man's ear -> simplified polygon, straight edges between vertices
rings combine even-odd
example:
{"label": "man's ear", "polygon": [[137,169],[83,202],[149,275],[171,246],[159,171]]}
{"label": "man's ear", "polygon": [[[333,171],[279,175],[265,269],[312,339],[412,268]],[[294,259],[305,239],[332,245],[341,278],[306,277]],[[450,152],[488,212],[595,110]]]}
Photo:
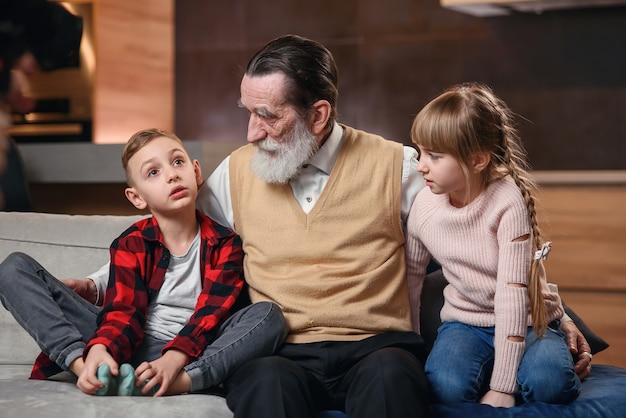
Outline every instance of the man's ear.
{"label": "man's ear", "polygon": [[129,187],[125,189],[125,195],[128,200],[132,204],[137,208],[141,210],[145,209],[147,206],[147,204],[134,188],[130,187]]}
{"label": "man's ear", "polygon": [[486,151],[481,152],[477,152],[472,155],[472,170],[477,173],[483,171],[487,167],[491,160],[491,153]]}
{"label": "man's ear", "polygon": [[312,116],[311,123],[311,131],[314,135],[318,135],[322,133],[326,128],[329,119],[331,114],[331,106],[329,102],[325,100],[320,100],[314,103],[312,107],[314,111]]}

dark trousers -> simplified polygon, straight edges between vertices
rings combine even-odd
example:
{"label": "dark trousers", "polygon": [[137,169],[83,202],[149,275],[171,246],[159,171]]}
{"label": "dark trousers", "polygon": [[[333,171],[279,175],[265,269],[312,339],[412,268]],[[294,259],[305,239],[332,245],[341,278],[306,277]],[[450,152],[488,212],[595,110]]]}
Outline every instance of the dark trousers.
{"label": "dark trousers", "polygon": [[423,370],[424,350],[423,339],[415,333],[394,332],[379,335],[355,342],[337,342],[331,341],[306,344],[285,344],[274,356],[255,359],[242,366],[227,382],[227,403],[237,418],[314,418],[322,410],[344,410],[350,418],[409,418],[426,417],[428,409],[428,384]]}

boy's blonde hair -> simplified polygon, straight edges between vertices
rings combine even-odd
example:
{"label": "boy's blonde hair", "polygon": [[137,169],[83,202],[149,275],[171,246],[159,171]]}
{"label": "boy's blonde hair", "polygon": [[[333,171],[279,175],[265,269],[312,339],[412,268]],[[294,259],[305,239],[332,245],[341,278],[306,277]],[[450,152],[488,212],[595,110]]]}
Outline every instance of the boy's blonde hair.
{"label": "boy's blonde hair", "polygon": [[[514,115],[504,102],[495,95],[489,87],[478,83],[466,83],[453,86],[425,106],[413,121],[411,137],[414,144],[435,152],[450,154],[459,161],[468,183],[467,190],[470,194],[471,156],[478,152],[488,152],[491,160],[482,172],[483,187],[494,181],[507,175],[511,176],[519,188],[526,202],[532,229],[533,248],[538,251],[541,247],[541,234],[538,224],[533,193],[538,188],[530,176],[524,148],[514,124]],[[540,260],[533,259],[529,281],[529,292],[533,322],[533,327],[539,336],[543,335],[547,327],[545,313],[545,308],[540,277]]]}
{"label": "boy's blonde hair", "polygon": [[123,150],[121,157],[122,165],[125,171],[127,181],[130,185],[130,174],[128,170],[128,161],[141,149],[153,140],[160,137],[164,137],[172,139],[183,145],[182,140],[177,136],[174,133],[156,128],[152,128],[139,131],[132,135],[127,142]]}

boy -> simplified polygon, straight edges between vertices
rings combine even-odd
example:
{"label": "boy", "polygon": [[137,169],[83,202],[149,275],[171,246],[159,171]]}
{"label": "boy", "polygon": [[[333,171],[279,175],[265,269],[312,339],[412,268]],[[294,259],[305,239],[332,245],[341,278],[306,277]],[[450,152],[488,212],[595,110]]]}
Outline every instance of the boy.
{"label": "boy", "polygon": [[[252,304],[232,314],[232,309],[244,285],[243,278],[241,241],[233,231],[216,223],[195,209],[195,199],[202,179],[199,161],[190,159],[179,138],[170,133],[155,128],[135,133],[124,148],[122,159],[129,187],[124,191],[128,200],[139,209],[149,209],[153,217],[136,222],[111,244],[111,264],[109,282],[101,312],[94,314],[94,308],[49,274],[31,258],[23,254],[11,254],[0,266],[0,300],[36,340],[44,352],[62,369],[70,370],[78,376],[77,385],[84,393],[103,395],[128,395],[153,394],[157,396],[204,390],[221,382],[240,365],[254,357],[272,354],[288,332],[279,307],[270,303]],[[35,366],[34,377],[43,377]],[[41,316],[32,314],[38,310],[45,309]]]}

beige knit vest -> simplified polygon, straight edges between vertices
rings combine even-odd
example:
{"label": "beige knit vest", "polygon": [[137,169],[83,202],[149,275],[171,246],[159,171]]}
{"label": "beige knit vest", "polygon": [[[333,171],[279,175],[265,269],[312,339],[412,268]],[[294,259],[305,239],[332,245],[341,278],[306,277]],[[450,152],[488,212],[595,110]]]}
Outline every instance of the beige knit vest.
{"label": "beige knit vest", "polygon": [[242,238],[245,253],[244,270],[252,301],[273,301],[282,308],[291,330],[287,341],[301,343],[331,340],[358,340],[387,331],[411,331],[407,286],[405,278],[404,237],[400,217],[402,145],[344,126],[344,140],[340,153],[323,192],[310,212],[306,214],[294,198],[290,185],[270,185],[253,175],[249,163],[255,150],[252,145],[244,146],[230,156],[230,181],[235,227]]}

